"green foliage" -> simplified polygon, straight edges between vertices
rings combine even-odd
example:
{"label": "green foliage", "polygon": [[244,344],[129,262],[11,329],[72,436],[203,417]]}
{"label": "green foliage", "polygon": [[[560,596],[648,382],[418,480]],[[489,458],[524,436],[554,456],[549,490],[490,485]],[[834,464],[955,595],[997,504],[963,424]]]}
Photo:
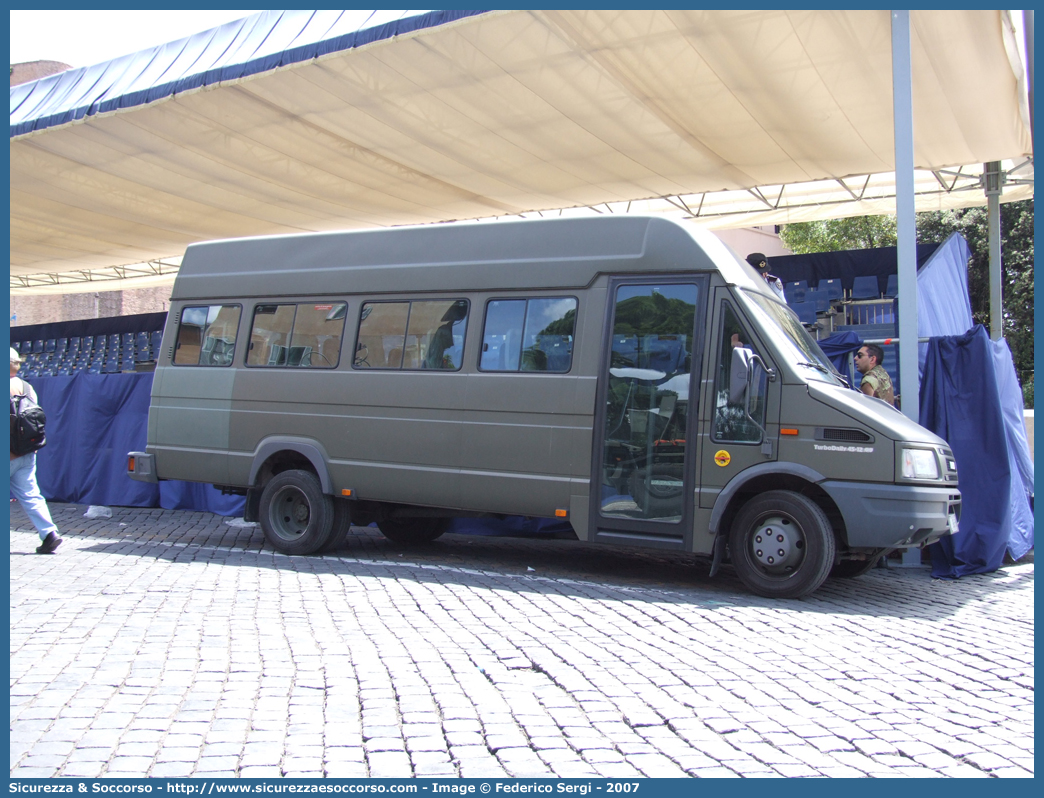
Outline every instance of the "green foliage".
{"label": "green foliage", "polygon": [[614,335],[634,335],[640,338],[647,335],[666,334],[676,334],[680,331],[692,331],[694,324],[695,306],[680,299],[666,297],[658,292],[648,296],[637,296],[619,302],[617,306]]}
{"label": "green foliage", "polygon": [[[1018,378],[1024,387],[1030,383],[1028,408],[1032,406],[1034,301],[1033,267],[1033,200],[1001,204],[1003,333],[1012,352]],[[961,233],[972,251],[969,266],[969,291],[974,321],[989,327],[989,266],[987,209],[983,207],[917,214],[917,238],[919,243],[940,243],[954,232]],[[896,246],[896,224],[894,216],[875,216],[794,224],[781,227],[780,237],[784,244],[796,254],[889,246]]]}
{"label": "green foliage", "polygon": [[538,334],[539,336],[560,335],[571,335],[574,333],[576,316],[576,309],[574,308],[566,312],[563,317],[551,322],[542,330]]}
{"label": "green foliage", "polygon": [[786,247],[796,254],[800,254],[895,246],[897,241],[896,222],[894,215],[857,217],[800,223],[783,226],[780,231],[780,237]]}

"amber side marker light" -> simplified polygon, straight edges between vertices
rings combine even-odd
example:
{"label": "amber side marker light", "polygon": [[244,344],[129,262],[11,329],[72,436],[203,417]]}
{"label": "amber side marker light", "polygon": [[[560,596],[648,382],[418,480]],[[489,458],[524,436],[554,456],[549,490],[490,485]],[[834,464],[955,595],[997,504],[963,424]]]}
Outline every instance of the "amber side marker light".
{"label": "amber side marker light", "polygon": [[799,430],[795,428],[780,428],[780,435],[795,435],[795,436],[799,434]]}
{"label": "amber side marker light", "polygon": [[564,509],[556,509],[555,516],[561,518],[566,518],[568,515],[568,511]]}
{"label": "amber side marker light", "polygon": [[135,457],[128,457],[128,472],[134,472],[135,468]]}
{"label": "amber side marker light", "polygon": [[351,497],[353,493],[351,489],[342,489],[341,491],[341,495],[347,497]]}

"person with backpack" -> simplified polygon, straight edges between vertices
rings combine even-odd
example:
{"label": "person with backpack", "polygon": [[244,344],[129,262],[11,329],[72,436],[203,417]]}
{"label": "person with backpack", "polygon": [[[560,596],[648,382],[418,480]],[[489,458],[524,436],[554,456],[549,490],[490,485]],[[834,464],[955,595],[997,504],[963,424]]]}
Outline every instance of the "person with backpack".
{"label": "person with backpack", "polygon": [[54,552],[62,542],[36,480],[36,451],[44,445],[44,415],[38,404],[37,395],[32,387],[17,376],[22,360],[13,346],[10,351],[11,359],[11,438],[10,489],[36,528],[41,539],[41,544],[35,551],[40,554],[49,554]]}

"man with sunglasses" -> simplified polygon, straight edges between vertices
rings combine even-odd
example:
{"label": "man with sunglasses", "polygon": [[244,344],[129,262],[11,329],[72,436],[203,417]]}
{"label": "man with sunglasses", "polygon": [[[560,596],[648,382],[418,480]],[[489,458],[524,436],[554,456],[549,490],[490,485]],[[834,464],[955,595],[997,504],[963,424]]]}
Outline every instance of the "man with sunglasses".
{"label": "man with sunglasses", "polygon": [[854,356],[856,369],[863,375],[860,385],[860,390],[865,394],[877,397],[893,405],[895,405],[893,387],[890,377],[881,364],[883,357],[883,350],[875,344],[864,344]]}

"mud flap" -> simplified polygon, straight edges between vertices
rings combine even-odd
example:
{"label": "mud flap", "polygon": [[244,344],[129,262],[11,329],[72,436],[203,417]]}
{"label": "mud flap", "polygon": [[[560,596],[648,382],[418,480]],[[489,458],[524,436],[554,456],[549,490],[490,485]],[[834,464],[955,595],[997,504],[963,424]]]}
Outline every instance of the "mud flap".
{"label": "mud flap", "polygon": [[244,521],[258,521],[259,517],[259,511],[261,490],[256,488],[247,488],[244,512]]}
{"label": "mud flap", "polygon": [[715,539],[712,556],[712,561],[709,576],[714,578],[724,558],[726,549],[726,536],[719,534]]}

